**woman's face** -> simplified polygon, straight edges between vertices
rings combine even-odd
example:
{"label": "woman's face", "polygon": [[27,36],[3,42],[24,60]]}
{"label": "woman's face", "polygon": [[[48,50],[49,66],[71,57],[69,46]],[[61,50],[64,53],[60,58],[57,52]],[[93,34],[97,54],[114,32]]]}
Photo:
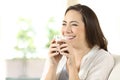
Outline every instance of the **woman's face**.
{"label": "woman's face", "polygon": [[81,44],[81,46],[85,44],[86,44],[85,33],[85,26],[83,21],[82,20],[82,16],[79,12],[74,10],[69,10],[71,11],[68,11],[64,17],[63,23],[62,26],[62,35],[65,36],[66,40],[71,43],[74,47],[79,47]]}

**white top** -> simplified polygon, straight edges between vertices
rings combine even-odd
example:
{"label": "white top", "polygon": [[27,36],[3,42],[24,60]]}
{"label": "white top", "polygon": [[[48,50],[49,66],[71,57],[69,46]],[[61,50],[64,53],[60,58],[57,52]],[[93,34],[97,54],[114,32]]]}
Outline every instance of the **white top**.
{"label": "white top", "polygon": [[[82,59],[79,73],[78,73],[80,80],[108,80],[109,75],[113,68],[114,64],[114,60],[111,54],[106,51],[102,49],[98,49],[100,48],[98,46],[94,46],[90,51],[89,53],[85,55]],[[60,74],[63,68],[66,63],[66,57],[63,56],[58,65],[57,71],[56,75],[57,73],[57,80],[58,80]],[[49,62],[48,60],[47,60],[44,70],[43,74],[41,78],[41,80],[45,80],[45,77],[47,73],[49,65],[48,61]]]}

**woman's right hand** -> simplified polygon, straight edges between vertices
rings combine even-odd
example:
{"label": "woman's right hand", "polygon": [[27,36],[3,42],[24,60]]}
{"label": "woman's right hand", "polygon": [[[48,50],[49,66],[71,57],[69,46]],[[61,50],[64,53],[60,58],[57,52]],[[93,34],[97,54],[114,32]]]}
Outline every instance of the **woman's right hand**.
{"label": "woman's right hand", "polygon": [[56,68],[59,62],[62,57],[62,56],[59,51],[60,49],[59,48],[59,44],[56,43],[55,39],[53,39],[50,45],[49,49],[49,53],[50,63],[52,66],[56,66]]}

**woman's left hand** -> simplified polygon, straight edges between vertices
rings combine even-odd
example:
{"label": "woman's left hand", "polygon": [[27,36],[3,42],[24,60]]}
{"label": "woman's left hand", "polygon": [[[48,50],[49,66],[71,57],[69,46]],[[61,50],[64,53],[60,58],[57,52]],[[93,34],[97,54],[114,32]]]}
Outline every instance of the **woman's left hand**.
{"label": "woman's left hand", "polygon": [[75,50],[71,44],[70,42],[64,41],[62,42],[64,43],[59,46],[60,48],[60,54],[66,57],[67,59],[67,67],[69,75],[69,80],[80,80],[78,74],[78,70],[76,65],[75,56]]}
{"label": "woman's left hand", "polygon": [[67,60],[67,65],[70,66],[75,66],[75,62],[74,51],[73,46],[72,48],[71,44],[64,40],[63,41],[62,39],[63,43],[64,44],[60,45],[60,54],[64,56],[66,56]]}

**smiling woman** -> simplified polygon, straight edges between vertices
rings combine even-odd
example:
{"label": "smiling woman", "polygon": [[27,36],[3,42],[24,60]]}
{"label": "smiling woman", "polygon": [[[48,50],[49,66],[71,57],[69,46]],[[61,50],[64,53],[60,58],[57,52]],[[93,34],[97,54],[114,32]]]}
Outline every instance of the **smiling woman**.
{"label": "smiling woman", "polygon": [[[57,41],[58,44],[56,44],[56,41],[55,39],[52,40],[50,45],[49,48],[48,55],[48,59],[46,62],[46,66],[43,73],[42,78],[41,80],[107,80],[112,69],[114,65],[114,60],[112,55],[108,52],[107,47],[107,41],[100,27],[98,19],[96,15],[92,9],[85,5],[78,4],[74,4],[76,5],[69,6],[65,12],[65,13],[61,30],[61,34],[66,38],[61,40]],[[102,65],[107,65],[107,67],[105,66]]]}
{"label": "smiling woman", "polygon": [[[46,34],[46,24],[50,17],[54,17],[56,22],[52,24],[50,24],[50,28],[56,29],[59,30],[60,26],[61,26],[59,22],[61,22],[62,15],[66,6],[66,1],[70,1],[73,3],[69,3],[67,4],[71,4],[75,3],[71,0],[41,0],[43,1],[37,0],[0,0],[0,56],[1,63],[0,66],[0,72],[2,69],[3,75],[2,73],[3,76],[0,75],[1,80],[6,76],[5,71],[6,73],[5,69],[4,60],[7,59],[12,59],[17,57],[21,57],[22,55],[17,54],[17,53],[14,49],[15,44],[16,46],[16,35],[19,29],[22,27],[22,28],[26,26],[24,23],[19,25],[17,22],[20,16],[21,17],[32,20],[32,25],[36,31],[35,42],[38,51],[36,55],[31,57],[35,57],[46,58],[47,54],[46,53],[48,52],[44,47],[48,40]],[[120,10],[118,10],[119,6],[120,6],[118,0],[77,0],[73,0],[76,1],[80,1],[80,3],[86,4],[90,6],[96,12],[98,17],[101,24],[101,27],[105,35],[105,36],[108,40],[108,50],[113,54],[119,54],[120,52],[120,26]],[[72,33],[71,32],[72,27],[66,27],[64,26],[68,26],[69,22],[68,20],[64,19],[63,23],[65,30],[66,31],[62,30],[68,40],[68,41],[77,40],[77,35],[73,34],[68,35],[68,33]],[[73,23],[70,24],[70,25],[75,27],[76,29],[77,30],[79,22],[75,22]],[[86,52],[90,51],[89,50],[85,51]],[[64,70],[65,69],[66,71],[66,68],[62,69]],[[78,44],[74,46],[78,46]],[[81,35],[83,34],[78,34]],[[82,41],[81,44],[82,46]],[[106,4],[107,2],[107,6]]]}

